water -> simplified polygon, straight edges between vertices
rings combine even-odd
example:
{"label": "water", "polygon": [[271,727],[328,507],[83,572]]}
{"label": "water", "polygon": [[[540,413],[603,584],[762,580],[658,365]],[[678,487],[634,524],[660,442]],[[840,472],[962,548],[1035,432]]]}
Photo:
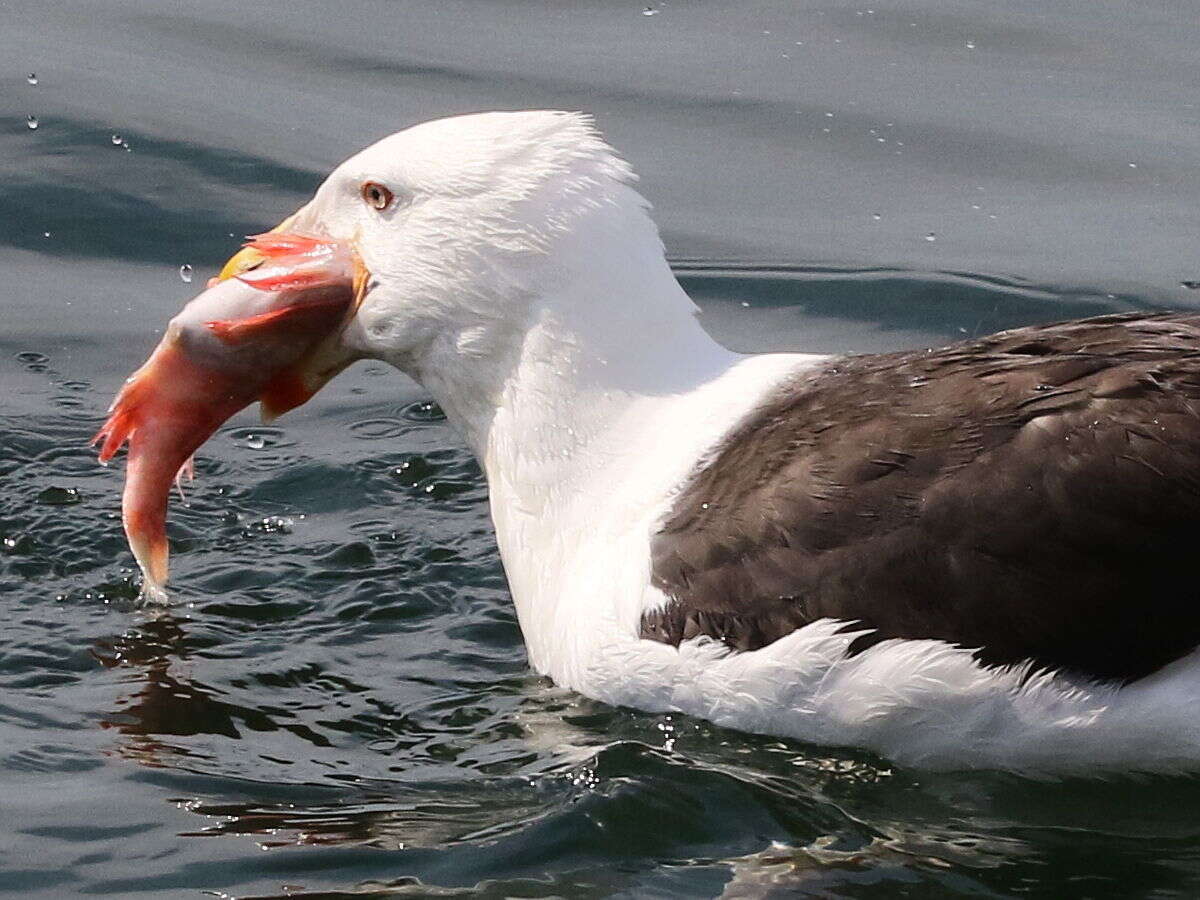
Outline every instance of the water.
{"label": "water", "polygon": [[[1192,896],[1200,891],[1200,786],[1186,779],[1041,782],[993,773],[927,775],[866,754],[741,735],[696,721],[616,710],[561,691],[529,672],[494,543],[479,469],[422,390],[376,363],[352,368],[310,404],[266,428],[248,413],[227,424],[197,457],[197,480],[170,516],[176,602],[166,610],[142,609],[118,520],[121,467],[100,468],[86,445],[123,378],[150,352],[167,320],[240,242],[289,215],[333,164],[371,140],[413,121],[473,109],[549,106],[588,109],[640,172],[681,279],[720,338],[737,348],[872,351],[937,343],[1012,326],[1113,310],[1196,307],[1200,224],[1200,62],[1186,5],[1070,0],[1054,4],[679,4],[590,4],[355,1],[332,8],[268,2],[254,10],[215,0],[168,8],[141,0],[97,0],[83,18],[70,3],[15,4],[5,9],[0,100],[0,311],[0,892],[23,897],[337,896],[341,892],[505,896]],[[108,153],[115,128],[136,153]]]}

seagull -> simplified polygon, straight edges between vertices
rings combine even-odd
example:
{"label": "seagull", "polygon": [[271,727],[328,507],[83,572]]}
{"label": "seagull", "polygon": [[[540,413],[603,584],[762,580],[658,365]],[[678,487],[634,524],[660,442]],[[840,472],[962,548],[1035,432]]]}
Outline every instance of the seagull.
{"label": "seagull", "polygon": [[633,173],[583,114],[558,111],[488,112],[426,122],[388,136],[339,165],[298,212],[247,243],[169,324],[158,348],[124,385],[96,439],[104,462],[129,442],[122,520],[150,598],[164,599],[168,565],[165,519],[171,483],[189,472],[192,454],[229,416],[258,401],[265,421],[300,405],[356,360],[384,360],[427,388],[482,463],[502,559],[532,667],[562,686],[611,704],[697,716],[723,726],[820,744],[862,747],[907,765],[936,769],[991,768],[1046,774],[1200,769],[1200,599],[1193,544],[1200,536],[1200,314],[1115,315],[1020,329],[936,349],[863,356],[730,352],[707,334],[673,274]]}

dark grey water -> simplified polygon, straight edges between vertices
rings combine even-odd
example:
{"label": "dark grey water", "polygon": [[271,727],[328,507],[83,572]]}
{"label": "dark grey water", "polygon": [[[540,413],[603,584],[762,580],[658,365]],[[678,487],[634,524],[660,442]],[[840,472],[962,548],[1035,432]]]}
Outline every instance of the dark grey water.
{"label": "dark grey water", "polygon": [[117,516],[121,471],[100,469],[85,445],[122,378],[149,352],[166,320],[239,242],[291,212],[333,164],[371,140],[414,121],[478,108],[587,108],[640,172],[682,279],[717,335],[740,349],[883,350],[1109,310],[1195,306],[1200,298],[1180,283],[1200,277],[1200,57],[1194,5],[1162,2],[849,3],[497,2],[179,3],[115,0],[77,4],[4,1],[0,3],[0,890],[14,896],[565,896],[1193,896],[1200,892],[1200,785],[1190,779],[1048,783],[989,773],[929,775],[862,754],[739,735],[700,722],[612,709],[559,690],[529,672],[492,537],[479,469],[416,386],[375,364],[357,367],[275,428],[236,418],[199,454],[197,485],[171,518],[176,603],[166,610],[141,609]]}

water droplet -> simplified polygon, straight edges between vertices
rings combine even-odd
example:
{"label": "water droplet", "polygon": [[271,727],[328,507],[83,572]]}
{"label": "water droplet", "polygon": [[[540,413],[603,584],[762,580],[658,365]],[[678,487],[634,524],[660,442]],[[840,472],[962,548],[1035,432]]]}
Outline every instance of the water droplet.
{"label": "water droplet", "polygon": [[45,238],[50,238],[51,236],[51,232],[47,231],[46,230],[43,234],[44,239]]}
{"label": "water droplet", "polygon": [[246,445],[252,449],[259,450],[263,449],[266,445],[266,440],[264,436],[257,434],[250,434],[246,439]]}
{"label": "water droplet", "polygon": [[27,83],[31,85],[37,85],[39,81],[37,74],[32,72],[27,75]]}
{"label": "water droplet", "polygon": [[193,275],[193,267],[188,264],[180,265],[179,272],[181,280],[186,283],[191,283]]}
{"label": "water droplet", "polygon": [[267,516],[259,521],[250,524],[250,530],[267,534],[290,534],[294,525],[294,521],[291,517],[283,516]]}
{"label": "water droplet", "polygon": [[832,118],[834,117],[834,113],[830,111],[828,111],[824,114],[826,118]]}
{"label": "water droplet", "polygon": [[1128,163],[1129,167],[1134,169],[1138,168],[1137,164],[1132,162]]}
{"label": "water droplet", "polygon": [[976,45],[974,41],[968,40],[966,43],[966,49],[975,49]]}
{"label": "water droplet", "polygon": [[39,126],[39,122],[36,116],[31,114],[27,116],[27,127],[31,130],[36,130]]}
{"label": "water droplet", "polygon": [[882,215],[878,213],[872,213],[871,218],[875,221],[879,221],[882,219]]}
{"label": "water droplet", "polygon": [[656,15],[661,11],[650,7],[645,7],[642,12],[642,15],[647,17]]}
{"label": "water droplet", "polygon": [[741,303],[741,307],[745,308],[749,308],[751,304],[747,301],[742,301]]}
{"label": "water droplet", "polygon": [[933,242],[937,240],[937,236],[936,233],[930,232],[924,236],[924,240],[928,242]]}

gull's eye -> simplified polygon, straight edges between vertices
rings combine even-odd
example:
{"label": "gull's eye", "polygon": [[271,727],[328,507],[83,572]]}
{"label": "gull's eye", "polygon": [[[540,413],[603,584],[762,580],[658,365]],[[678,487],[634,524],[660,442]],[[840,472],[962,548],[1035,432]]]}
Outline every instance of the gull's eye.
{"label": "gull's eye", "polygon": [[393,200],[393,193],[386,186],[374,181],[368,181],[361,186],[361,196],[367,204],[377,210],[384,210]]}

